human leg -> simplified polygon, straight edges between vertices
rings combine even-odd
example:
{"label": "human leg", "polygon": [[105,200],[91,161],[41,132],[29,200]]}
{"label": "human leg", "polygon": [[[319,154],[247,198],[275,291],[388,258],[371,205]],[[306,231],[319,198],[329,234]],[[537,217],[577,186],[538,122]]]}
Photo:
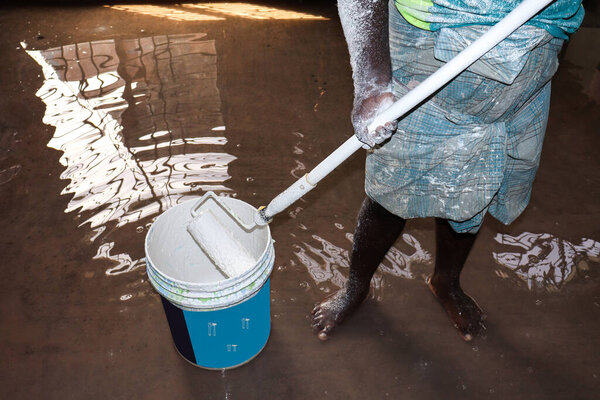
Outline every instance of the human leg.
{"label": "human leg", "polygon": [[469,341],[476,335],[480,334],[485,328],[483,321],[483,312],[472,298],[465,294],[460,285],[460,277],[464,264],[476,238],[476,234],[462,233],[457,233],[452,229],[447,220],[436,218],[436,261],[433,275],[428,282],[429,287],[447,313],[454,326],[458,329],[464,340]]}
{"label": "human leg", "polygon": [[355,232],[350,261],[349,276],[344,288],[324,300],[314,308],[311,314],[311,325],[318,334],[319,339],[326,340],[334,328],[341,323],[349,315],[356,310],[368,294],[371,279],[377,268],[387,252],[396,240],[404,228],[405,220],[391,213],[370,198],[366,197],[359,213],[357,225]]}

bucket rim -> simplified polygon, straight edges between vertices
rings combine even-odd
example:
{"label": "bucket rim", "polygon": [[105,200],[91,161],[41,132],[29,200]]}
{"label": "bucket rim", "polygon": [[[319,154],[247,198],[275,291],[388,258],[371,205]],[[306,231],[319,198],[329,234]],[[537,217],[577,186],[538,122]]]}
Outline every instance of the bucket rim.
{"label": "bucket rim", "polygon": [[[262,289],[267,281],[269,281],[271,273],[273,269],[274,262],[268,265],[259,275],[256,279],[237,291],[228,295],[230,302],[222,301],[225,296],[215,297],[211,300],[222,300],[220,301],[215,301],[209,304],[198,303],[192,304],[198,298],[194,297],[186,297],[180,294],[174,293],[153,280],[151,273],[148,276],[150,283],[159,294],[172,304],[184,310],[199,312],[207,312],[225,309],[241,303],[252,297]],[[238,296],[231,296],[236,293],[238,294],[244,289],[250,287],[254,283],[258,283],[248,291]],[[190,299],[193,301],[186,303],[175,299],[177,297],[184,299]]]}
{"label": "bucket rim", "polygon": [[265,257],[261,261],[258,267],[253,269],[251,274],[245,279],[235,282],[231,285],[225,286],[216,286],[208,287],[189,284],[183,285],[183,286],[171,281],[159,273],[149,260],[146,260],[146,269],[150,271],[154,275],[156,275],[156,279],[162,283],[161,286],[168,287],[175,293],[179,290],[185,291],[188,293],[192,292],[200,296],[204,294],[213,294],[216,292],[228,292],[232,293],[238,290],[246,282],[255,280],[268,266],[268,265],[273,263],[274,257],[274,246],[271,245]]}
{"label": "bucket rim", "polygon": [[202,298],[211,298],[216,299],[226,297],[235,294],[260,279],[267,270],[272,269],[275,257],[273,245],[268,257],[262,262],[259,267],[254,269],[252,274],[245,280],[238,282],[234,285],[223,288],[217,287],[207,290],[190,286],[182,287],[176,286],[156,272],[155,268],[148,262],[147,267],[147,272],[149,279],[153,281],[162,288],[173,295],[195,299]]}
{"label": "bucket rim", "polygon": [[[271,235],[270,226],[265,224],[268,242],[258,259],[255,265],[240,275],[233,277],[219,280],[212,282],[201,282],[191,283],[199,287],[211,287],[216,285],[221,289],[223,289],[234,285],[240,281],[244,280],[260,265],[262,260],[264,260],[269,249],[273,245],[274,241]],[[184,204],[198,201],[198,199],[194,198],[175,205],[158,216],[149,229],[144,241],[144,249],[146,258],[150,263],[154,271],[163,277],[181,286],[186,286],[190,283],[173,277],[158,270],[155,266],[157,265],[152,259],[149,252],[148,241],[151,236],[157,222],[171,210],[179,206]],[[253,210],[258,211],[255,207],[245,201],[230,197],[220,196],[227,201],[239,202],[252,208]]]}

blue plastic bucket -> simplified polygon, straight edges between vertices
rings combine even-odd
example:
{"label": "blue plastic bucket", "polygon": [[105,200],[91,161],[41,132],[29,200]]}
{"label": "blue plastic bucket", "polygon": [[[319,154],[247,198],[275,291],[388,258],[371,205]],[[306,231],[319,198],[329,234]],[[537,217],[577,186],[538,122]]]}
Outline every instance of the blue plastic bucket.
{"label": "blue plastic bucket", "polygon": [[[148,279],[161,297],[164,310],[178,352],[188,361],[197,366],[209,369],[228,369],[243,365],[259,354],[268,341],[271,326],[269,278],[274,262],[274,247],[268,226],[258,227],[246,235],[244,242],[245,250],[257,261],[254,266],[238,276],[225,278],[185,228],[193,217],[191,212],[198,200],[190,200],[168,210],[157,218],[146,236],[145,247]],[[256,209],[245,202],[231,198],[220,198],[224,203],[245,221],[252,223]]]}

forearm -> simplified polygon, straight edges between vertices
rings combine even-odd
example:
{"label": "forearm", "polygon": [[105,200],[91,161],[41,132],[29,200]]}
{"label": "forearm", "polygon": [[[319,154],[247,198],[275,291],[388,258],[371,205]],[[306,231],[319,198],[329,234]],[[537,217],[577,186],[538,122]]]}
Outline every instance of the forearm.
{"label": "forearm", "polygon": [[387,0],[338,0],[338,11],[348,46],[353,75],[356,98],[364,98],[387,89],[391,81],[391,67],[389,51],[388,26],[388,15]]}

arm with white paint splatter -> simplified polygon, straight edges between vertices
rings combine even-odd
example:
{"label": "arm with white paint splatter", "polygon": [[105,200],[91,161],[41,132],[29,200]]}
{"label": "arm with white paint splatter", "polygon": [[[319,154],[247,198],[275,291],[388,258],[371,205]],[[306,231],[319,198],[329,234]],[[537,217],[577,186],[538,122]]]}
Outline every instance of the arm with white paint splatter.
{"label": "arm with white paint splatter", "polygon": [[368,124],[377,114],[390,106],[395,99],[391,91],[391,66],[389,50],[387,1],[381,0],[338,0],[338,11],[348,46],[355,90],[354,104],[352,114],[352,121],[356,135],[362,142],[371,146],[382,142],[391,136],[396,127],[396,122],[390,122],[370,134],[367,130]]}

